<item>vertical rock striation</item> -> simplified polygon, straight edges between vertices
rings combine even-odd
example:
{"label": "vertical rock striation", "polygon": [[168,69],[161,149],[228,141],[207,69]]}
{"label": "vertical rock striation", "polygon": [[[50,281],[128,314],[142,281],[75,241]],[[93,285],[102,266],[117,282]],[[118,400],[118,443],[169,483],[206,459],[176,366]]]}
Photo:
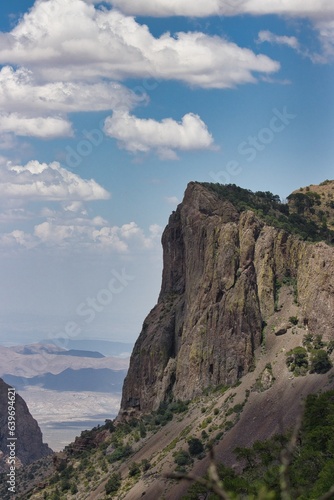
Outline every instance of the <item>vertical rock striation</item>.
{"label": "vertical rock striation", "polygon": [[190,399],[201,393],[206,387],[233,384],[253,366],[255,349],[260,346],[263,323],[274,313],[277,284],[286,279],[294,280],[305,322],[311,331],[328,337],[334,329],[334,267],[333,248],[323,243],[308,243],[282,230],[267,225],[250,210],[240,212],[230,201],[221,197],[204,185],[192,182],[188,185],[183,201],[172,214],[162,237],[163,253],[163,270],[161,290],[157,304],[145,319],[142,330],[132,353],[129,371],[124,383],[120,414],[135,408],[144,412],[157,409],[160,403],[170,397],[183,400]]}

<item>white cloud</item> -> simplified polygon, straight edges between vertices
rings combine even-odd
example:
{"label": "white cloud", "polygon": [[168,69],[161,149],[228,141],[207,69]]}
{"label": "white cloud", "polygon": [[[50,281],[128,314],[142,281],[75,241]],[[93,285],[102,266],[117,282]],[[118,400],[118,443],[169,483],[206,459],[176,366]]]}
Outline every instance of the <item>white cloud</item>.
{"label": "white cloud", "polygon": [[[130,15],[143,15],[160,17],[167,16],[186,16],[197,17],[220,16],[235,16],[247,14],[256,16],[267,15],[279,15],[294,18],[309,18],[314,24],[315,29],[318,33],[319,39],[322,46],[322,54],[307,54],[304,49],[301,53],[315,62],[325,62],[334,56],[334,0],[195,0],[109,0],[110,4],[119,9],[124,13]],[[289,41],[294,45],[293,39]]]}
{"label": "white cloud", "polygon": [[15,230],[10,233],[4,234],[0,234],[0,246],[10,248],[12,247],[29,249],[33,248],[38,244],[35,240],[32,235],[28,234],[21,230]]}
{"label": "white cloud", "polygon": [[61,167],[59,163],[55,162],[48,164],[35,161],[31,161],[24,166],[19,166],[8,163],[0,165],[0,195],[2,199],[37,200],[43,200],[62,201],[66,200],[79,201],[86,201],[108,199],[110,195],[105,189],[92,179],[88,180],[83,179],[79,176]]}
{"label": "white cloud", "polygon": [[115,252],[122,255],[131,256],[143,250],[150,250],[160,247],[162,228],[156,224],[150,225],[147,235],[134,221],[120,226],[110,226],[106,220],[99,216],[90,219],[89,217],[75,218],[67,217],[65,213],[57,212],[39,224],[35,224],[31,233],[20,229],[16,229],[8,233],[0,234],[0,247],[10,249],[36,249],[46,247],[52,250],[63,249],[74,251],[80,249],[92,252]]}
{"label": "white cloud", "polygon": [[45,139],[66,136],[72,136],[73,134],[71,123],[61,118],[53,117],[31,117],[23,116],[17,113],[0,113],[0,133],[5,133],[12,132],[19,136],[32,136]]}
{"label": "white cloud", "polygon": [[330,20],[319,21],[316,25],[316,28],[319,33],[319,37],[323,50],[323,55],[318,55],[320,56],[313,55],[313,59],[315,59],[315,62],[326,62],[326,60],[334,58],[334,19]]}
{"label": "white cloud", "polygon": [[266,31],[261,31],[259,32],[257,42],[260,43],[266,42],[274,44],[285,45],[286,45],[294,49],[299,49],[299,43],[296,37],[292,36],[285,36],[277,35],[269,31],[265,30]]}
{"label": "white cloud", "polygon": [[[33,235],[28,235],[30,240],[34,241],[34,245],[45,245],[49,247],[60,247],[65,248],[70,246],[73,249],[80,247],[84,247],[93,251],[113,251],[126,255],[137,252],[140,249],[152,249],[160,238],[161,232],[160,226],[156,225],[151,226],[147,236],[144,232],[135,222],[131,222],[122,226],[109,226],[106,221],[98,217],[92,219],[77,219],[61,220],[61,218],[54,220],[49,220],[35,226]],[[102,220],[104,224],[101,228]]]}
{"label": "white cloud", "polygon": [[115,112],[112,116],[107,118],[105,122],[105,133],[111,137],[116,138],[122,147],[133,153],[140,152],[148,152],[152,150],[156,151],[161,158],[175,159],[176,155],[175,150],[186,150],[209,149],[213,147],[213,139],[206,126],[199,116],[191,113],[184,115],[180,123],[170,118],[163,119],[161,122],[151,119],[141,119],[129,114],[125,112]]}
{"label": "white cloud", "polygon": [[[0,63],[25,66],[34,71],[35,77],[45,83],[58,81],[60,74],[63,81],[74,82],[95,81],[100,78],[110,78],[118,80],[134,77],[177,80],[193,85],[209,88],[225,88],[256,81],[255,73],[271,74],[279,69],[279,64],[264,55],[257,55],[250,50],[242,48],[218,36],[209,36],[202,33],[178,33],[172,36],[167,32],[157,39],[151,34],[147,26],[138,24],[133,17],[127,16],[115,10],[102,10],[86,4],[81,0],[46,0],[37,2],[31,10],[11,33],[1,35]],[[62,94],[63,88],[51,90],[48,86],[46,94]]]}
{"label": "white cloud", "polygon": [[109,3],[120,9],[124,13],[132,15],[146,15],[159,17],[176,15],[181,16],[204,17],[216,15],[228,16],[242,14],[262,15],[267,14],[277,14],[312,18],[325,17],[330,14],[334,14],[334,6],[332,0],[227,0],[196,0],[196,3],[192,0],[109,0]]}
{"label": "white cloud", "polygon": [[140,100],[135,94],[118,83],[110,82],[87,83],[83,82],[65,82],[59,81],[59,74],[57,81],[50,83],[38,83],[32,71],[23,67],[16,70],[6,65],[0,71],[0,106],[3,112],[27,113],[36,117],[38,113],[43,116],[48,113],[64,113],[90,111],[100,111],[120,108],[130,109]]}
{"label": "white cloud", "polygon": [[32,136],[47,139],[64,136],[73,136],[71,123],[66,119],[66,114],[71,112],[98,111],[117,109],[130,109],[139,102],[146,99],[145,93],[139,97],[118,83],[112,82],[85,83],[81,82],[57,82],[39,84],[36,82],[32,71],[25,68],[14,69],[6,65],[0,71],[0,133],[12,132],[19,136]]}

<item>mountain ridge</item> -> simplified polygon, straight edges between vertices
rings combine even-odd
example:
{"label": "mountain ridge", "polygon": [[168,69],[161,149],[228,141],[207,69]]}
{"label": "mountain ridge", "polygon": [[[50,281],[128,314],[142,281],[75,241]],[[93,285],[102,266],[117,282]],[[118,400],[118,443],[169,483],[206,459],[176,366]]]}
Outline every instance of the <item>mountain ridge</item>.
{"label": "mountain ridge", "polygon": [[171,397],[182,400],[191,399],[211,385],[232,385],[253,367],[254,351],[260,346],[265,327],[275,312],[279,290],[284,283],[288,283],[291,291],[298,296],[300,320],[310,332],[321,333],[327,340],[334,330],[334,304],[332,277],[334,273],[333,248],[322,242],[310,243],[283,229],[270,226],[246,206],[244,210],[239,210],[227,197],[220,197],[211,187],[198,183],[189,183],[183,201],[171,216],[162,237],[164,260],[161,290],[157,304],[144,321],[143,328],[132,353],[128,374],[125,380],[120,414],[140,410],[144,412],[157,409],[159,404]]}

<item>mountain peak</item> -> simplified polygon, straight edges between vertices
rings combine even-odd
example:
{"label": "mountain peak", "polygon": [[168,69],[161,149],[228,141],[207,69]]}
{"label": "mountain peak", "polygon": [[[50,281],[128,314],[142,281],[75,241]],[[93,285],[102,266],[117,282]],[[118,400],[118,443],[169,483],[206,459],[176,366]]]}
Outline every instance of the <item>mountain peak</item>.
{"label": "mountain peak", "polygon": [[293,205],[282,203],[278,196],[268,192],[252,192],[234,185],[224,185],[192,182],[188,185],[182,202],[171,216],[162,238],[164,263],[161,290],[157,304],[144,321],[143,328],[132,354],[129,371],[124,384],[121,413],[136,410],[149,411],[158,407],[160,403],[171,398],[184,400],[191,399],[210,386],[234,384],[254,366],[255,351],[261,345],[264,325],[272,323],[277,311],[279,287],[286,285],[299,304],[297,312],[290,303],[281,319],[286,325],[290,310],[312,332],[330,336],[334,328],[334,316],[327,311],[334,311],[333,295],[334,257],[332,247],[321,243],[310,245],[307,240],[332,239],[332,233],[327,226],[318,224],[305,213],[296,213]]}

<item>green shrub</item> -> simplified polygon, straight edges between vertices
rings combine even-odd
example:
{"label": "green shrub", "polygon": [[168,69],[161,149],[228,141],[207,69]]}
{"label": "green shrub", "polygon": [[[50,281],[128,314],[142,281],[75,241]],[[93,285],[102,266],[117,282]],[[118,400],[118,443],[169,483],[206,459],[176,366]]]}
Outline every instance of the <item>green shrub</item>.
{"label": "green shrub", "polygon": [[197,455],[201,454],[204,451],[204,447],[200,439],[196,438],[192,438],[188,440],[188,444],[189,452],[191,455]]}
{"label": "green shrub", "polygon": [[108,495],[112,493],[117,492],[121,485],[121,477],[119,473],[113,473],[106,484],[105,487],[106,494]]}
{"label": "green shrub", "polygon": [[311,352],[311,356],[310,373],[316,373],[321,374],[325,373],[331,369],[332,368],[332,364],[328,356],[328,354],[325,350],[321,349],[316,349]]}
{"label": "green shrub", "polygon": [[125,445],[125,446],[122,445],[117,448],[114,451],[109,457],[109,462],[112,463],[127,457],[128,456],[132,453],[132,450],[130,446],[129,445]]}
{"label": "green shrub", "polygon": [[129,476],[132,477],[136,476],[140,474],[140,467],[138,463],[134,462],[132,462],[129,466]]}
{"label": "green shrub", "polygon": [[179,466],[183,466],[190,465],[193,461],[190,455],[187,451],[183,450],[179,450],[181,451],[176,452],[174,456],[174,462]]}
{"label": "green shrub", "polygon": [[290,371],[292,371],[296,376],[303,375],[307,373],[309,367],[308,356],[307,350],[303,347],[298,346],[287,353],[286,363]]}
{"label": "green shrub", "polygon": [[297,325],[299,321],[298,318],[299,317],[294,316],[290,316],[289,318],[289,322],[293,324],[293,325]]}

